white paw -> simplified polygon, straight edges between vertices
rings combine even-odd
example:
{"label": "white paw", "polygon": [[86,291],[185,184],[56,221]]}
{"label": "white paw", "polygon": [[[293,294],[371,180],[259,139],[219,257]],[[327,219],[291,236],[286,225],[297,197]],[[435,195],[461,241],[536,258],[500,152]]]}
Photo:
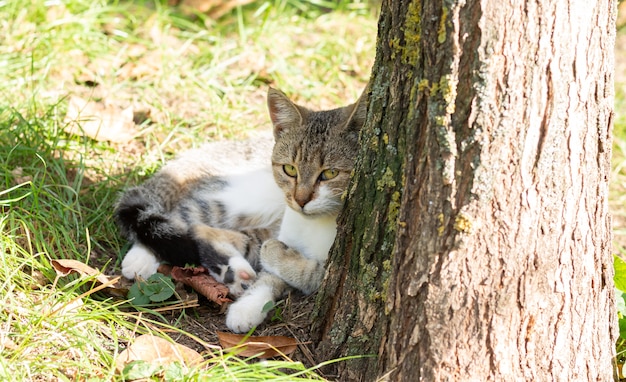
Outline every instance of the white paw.
{"label": "white paw", "polygon": [[263,285],[250,290],[246,294],[230,305],[226,318],[226,324],[231,331],[238,333],[244,333],[257,326],[263,322],[267,313],[263,312],[263,308],[268,301],[272,301],[271,287]]}
{"label": "white paw", "polygon": [[134,279],[138,276],[145,279],[156,273],[160,263],[151,251],[147,247],[137,242],[135,242],[124,258],[121,265],[122,270],[121,271],[123,276],[130,280]]}
{"label": "white paw", "polygon": [[249,288],[256,278],[256,273],[248,261],[244,258],[240,256],[236,256],[229,259],[229,267],[232,272],[234,280],[230,283],[227,283],[231,294],[236,297],[240,296]]}

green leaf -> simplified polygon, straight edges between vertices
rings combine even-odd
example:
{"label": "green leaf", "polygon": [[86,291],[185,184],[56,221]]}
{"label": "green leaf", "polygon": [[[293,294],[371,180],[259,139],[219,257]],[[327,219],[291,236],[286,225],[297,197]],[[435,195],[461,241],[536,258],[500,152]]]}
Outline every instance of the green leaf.
{"label": "green leaf", "polygon": [[146,305],[150,303],[149,297],[144,294],[139,285],[139,283],[134,283],[129,289],[128,293],[127,298],[131,300],[130,303],[133,305]]}
{"label": "green leaf", "polygon": [[133,300],[130,302],[134,305],[147,305],[153,302],[162,302],[173,296],[175,292],[175,287],[170,278],[158,273],[149,277],[147,280],[136,282],[129,288],[128,298]]}
{"label": "green leaf", "polygon": [[280,307],[276,307],[276,308],[273,315],[271,319],[271,322],[281,322],[283,321],[282,310]]}
{"label": "green leaf", "polygon": [[615,269],[614,281],[616,288],[623,292],[626,292],[626,262],[616,255],[614,255],[614,271]]}
{"label": "green leaf", "polygon": [[265,314],[267,313],[275,307],[275,303],[274,302],[270,300],[265,303],[262,309],[262,313]]}
{"label": "green leaf", "polygon": [[150,283],[162,284],[163,283],[169,283],[173,285],[170,278],[160,273],[156,273],[152,275],[146,280],[146,281]]}
{"label": "green leaf", "polygon": [[155,285],[154,293],[150,296],[150,300],[154,302],[161,302],[166,300],[173,296],[175,292],[175,286],[169,277],[163,276],[165,275],[158,274],[160,277],[154,279]]}
{"label": "green leaf", "polygon": [[165,371],[163,379],[166,381],[180,381],[184,379],[185,375],[185,371],[183,365],[179,362],[173,362],[168,365]]}
{"label": "green leaf", "polygon": [[153,302],[162,302],[170,298],[174,293],[175,292],[171,289],[167,288],[163,288],[159,293],[156,293],[148,297]]}
{"label": "green leaf", "polygon": [[147,362],[143,360],[137,360],[129,363],[124,367],[122,374],[125,380],[129,380],[146,379],[157,373],[161,369],[158,365]]}

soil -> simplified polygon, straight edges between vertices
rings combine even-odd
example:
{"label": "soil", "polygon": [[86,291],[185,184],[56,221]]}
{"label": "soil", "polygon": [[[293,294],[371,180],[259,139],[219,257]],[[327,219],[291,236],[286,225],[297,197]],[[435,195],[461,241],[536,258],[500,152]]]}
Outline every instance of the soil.
{"label": "soil", "polygon": [[[252,335],[257,336],[283,336],[295,338],[299,343],[298,349],[290,355],[290,359],[301,362],[307,366],[312,366],[320,362],[313,355],[310,340],[310,317],[314,303],[314,296],[306,296],[294,291],[281,300],[275,309],[269,313],[265,322],[258,327]],[[209,344],[219,346],[217,332],[230,332],[225,323],[225,309],[205,300],[201,300],[199,307],[176,312],[165,316],[172,324],[186,332],[193,334]],[[200,352],[208,349],[204,345],[185,335],[173,335],[172,338],[178,342]]]}

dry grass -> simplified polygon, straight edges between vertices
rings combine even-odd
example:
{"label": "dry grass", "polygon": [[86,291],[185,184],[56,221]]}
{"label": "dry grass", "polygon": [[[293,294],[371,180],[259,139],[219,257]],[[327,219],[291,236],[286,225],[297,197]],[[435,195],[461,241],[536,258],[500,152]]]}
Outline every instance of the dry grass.
{"label": "dry grass", "polygon": [[[239,139],[270,128],[264,99],[268,86],[278,87],[309,107],[332,107],[355,101],[367,81],[375,53],[376,18],[369,10],[326,12],[308,3],[291,0],[249,4],[215,21],[200,15],[190,17],[160,1],[149,2],[68,0],[59,2],[0,0],[0,131],[0,302],[0,379],[19,380],[116,379],[113,358],[136,332],[161,331],[205,349],[206,340],[213,338],[201,328],[213,328],[206,316],[224,321],[217,312],[194,310],[139,317],[117,306],[121,302],[88,296],[78,299],[92,281],[83,279],[56,280],[49,262],[51,258],[75,258],[114,273],[126,243],[120,238],[110,215],[120,189],[144,179],[175,153],[213,139]],[[131,121],[126,120],[118,137],[132,131],[136,137],[115,142],[96,140],[67,132],[77,96],[102,108],[105,117],[120,118],[130,109]],[[285,369],[304,370],[300,363],[249,366],[226,354],[203,370],[189,371],[185,378],[238,376],[242,380],[270,379],[283,374]],[[339,1],[347,9],[362,4]],[[298,309],[292,318],[302,317]],[[179,331],[183,326],[191,335]]]}

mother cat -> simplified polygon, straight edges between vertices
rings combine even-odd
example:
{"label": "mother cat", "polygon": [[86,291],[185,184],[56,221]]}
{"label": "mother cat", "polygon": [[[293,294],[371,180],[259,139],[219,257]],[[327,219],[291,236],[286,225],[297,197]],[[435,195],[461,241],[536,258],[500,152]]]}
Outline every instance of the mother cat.
{"label": "mother cat", "polygon": [[336,217],[342,205],[341,197],[346,190],[358,149],[358,135],[365,119],[367,102],[364,94],[355,104],[327,111],[312,111],[290,101],[282,92],[270,88],[268,94],[268,108],[273,125],[275,142],[271,157],[272,167],[239,174],[217,175],[211,163],[202,160],[202,152],[194,149],[166,165],[143,185],[127,190],[116,205],[115,215],[122,232],[134,244],[122,262],[122,274],[128,278],[147,277],[156,272],[160,260],[180,266],[191,263],[203,265],[215,278],[229,286],[232,294],[239,297],[229,308],[226,320],[227,327],[236,332],[247,332],[265,319],[263,308],[268,301],[276,301],[290,286],[308,294],[318,288],[324,276],[324,266],[336,233]]}

